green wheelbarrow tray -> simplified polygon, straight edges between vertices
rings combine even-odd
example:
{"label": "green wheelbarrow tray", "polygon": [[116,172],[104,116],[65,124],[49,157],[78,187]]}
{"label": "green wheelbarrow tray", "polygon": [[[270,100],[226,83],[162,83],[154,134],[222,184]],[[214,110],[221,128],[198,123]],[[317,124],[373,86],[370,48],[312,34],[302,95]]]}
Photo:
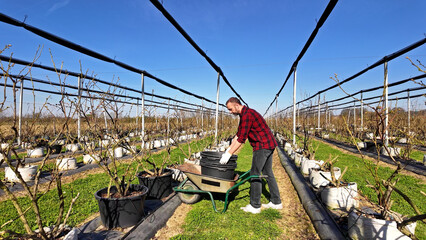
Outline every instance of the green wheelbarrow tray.
{"label": "green wheelbarrow tray", "polygon": [[247,181],[253,178],[263,178],[267,176],[249,175],[250,170],[246,172],[240,176],[236,174],[233,180],[218,178],[201,174],[201,166],[187,163],[184,164],[177,168],[185,173],[186,177],[179,186],[175,187],[173,191],[177,192],[182,201],[185,203],[191,204],[196,202],[201,198],[200,194],[208,194],[210,197],[215,212],[220,212],[217,208],[213,197],[212,192],[219,193],[226,193],[225,198],[223,210],[222,209],[221,213],[226,212],[229,203],[228,199],[231,192]]}

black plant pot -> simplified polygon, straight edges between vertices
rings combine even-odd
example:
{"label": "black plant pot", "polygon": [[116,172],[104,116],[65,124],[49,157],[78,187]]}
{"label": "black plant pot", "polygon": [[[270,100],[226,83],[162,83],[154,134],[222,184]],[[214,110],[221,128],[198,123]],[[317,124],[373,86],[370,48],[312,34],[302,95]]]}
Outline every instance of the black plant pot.
{"label": "black plant pot", "polygon": [[[147,196],[148,188],[142,185],[135,185],[131,184],[129,190],[131,192],[141,192],[140,194],[127,197],[117,198],[104,198],[101,196],[107,192],[108,188],[104,188],[100,190],[95,193],[95,197],[98,202],[101,220],[104,226],[109,229],[115,228],[119,227],[124,228],[130,227],[135,225],[145,216],[144,209],[144,204],[146,196]],[[116,186],[112,186],[110,190],[111,194],[117,192]]]}
{"label": "black plant pot", "polygon": [[137,176],[140,184],[148,187],[149,188],[148,197],[159,199],[161,199],[168,196],[172,193],[173,193],[172,182],[172,177],[173,171],[169,169],[164,169],[163,172],[166,173],[162,176],[152,176],[146,177],[144,176],[148,173],[144,171],[139,173],[138,174]]}
{"label": "black plant pot", "polygon": [[52,154],[60,154],[62,150],[62,145],[52,145],[51,148]]}

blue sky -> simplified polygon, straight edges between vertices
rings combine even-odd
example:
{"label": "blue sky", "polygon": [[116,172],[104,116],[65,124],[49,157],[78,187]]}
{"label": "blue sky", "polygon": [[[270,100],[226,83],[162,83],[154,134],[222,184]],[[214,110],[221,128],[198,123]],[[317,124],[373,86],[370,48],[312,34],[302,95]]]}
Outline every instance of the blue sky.
{"label": "blue sky", "polygon": [[[282,84],[292,64],[310,35],[329,1],[279,0],[275,1],[230,0],[177,1],[163,0],[163,5],[197,43],[223,71],[235,89],[250,106],[263,114]],[[49,0],[31,1],[1,0],[0,12],[20,20],[32,25],[118,60],[147,71],[158,77],[175,85],[213,100],[216,98],[216,84],[217,74],[149,1],[89,1],[73,0],[57,1]],[[297,99],[313,94],[335,83],[330,77],[336,74],[342,80],[356,73],[385,56],[424,38],[426,31],[426,0],[403,1],[397,0],[385,0],[375,1],[367,0],[351,1],[345,0],[338,3],[298,66]],[[115,66],[64,48],[23,29],[0,22],[0,46],[13,45],[4,54],[31,61],[39,45],[44,47],[38,63],[52,66],[49,49],[57,66],[63,61],[64,68],[73,71],[79,71],[81,61],[83,70],[93,72],[100,78],[110,81],[119,77],[121,84],[140,89],[140,76]],[[421,74],[404,57],[426,62],[426,45],[421,47],[389,63],[389,83]],[[383,67],[379,67],[343,86],[349,93],[383,84]],[[201,102],[160,85],[153,80],[147,78],[145,90],[195,103]],[[292,104],[292,81],[289,81],[280,96],[278,103],[280,109]],[[233,94],[222,80],[220,98],[222,104]],[[56,79],[53,74],[34,70],[33,77]],[[338,89],[326,93],[327,100],[343,96],[343,92]],[[407,83],[390,91],[415,87],[414,83]],[[416,104],[424,108],[424,97]],[[69,83],[76,83],[76,79],[68,79]],[[39,94],[40,99],[47,96]]]}

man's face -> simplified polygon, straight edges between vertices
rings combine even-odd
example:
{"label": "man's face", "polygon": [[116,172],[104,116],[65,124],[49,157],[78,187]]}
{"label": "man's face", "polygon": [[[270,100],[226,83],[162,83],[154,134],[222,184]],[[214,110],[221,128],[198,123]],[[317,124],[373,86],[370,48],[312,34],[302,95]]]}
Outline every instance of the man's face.
{"label": "man's face", "polygon": [[235,103],[229,102],[231,103],[229,103],[226,105],[228,110],[230,110],[228,111],[235,115],[238,115],[239,113],[237,109],[237,104]]}

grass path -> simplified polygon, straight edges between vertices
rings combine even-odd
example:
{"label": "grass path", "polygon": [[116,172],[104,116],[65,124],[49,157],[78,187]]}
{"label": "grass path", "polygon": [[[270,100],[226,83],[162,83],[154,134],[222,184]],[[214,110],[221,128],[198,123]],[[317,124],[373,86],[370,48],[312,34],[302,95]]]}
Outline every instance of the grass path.
{"label": "grass path", "polygon": [[[155,239],[261,239],[319,239],[314,230],[312,225],[299,200],[297,194],[292,185],[285,171],[281,165],[277,154],[275,152],[274,157],[274,172],[279,186],[284,209],[280,210],[264,210],[259,214],[255,215],[244,212],[239,208],[249,203],[249,192],[250,184],[246,183],[240,186],[238,194],[230,204],[226,214],[214,213],[210,199],[205,199],[195,204],[178,209],[163,229],[158,232]],[[238,155],[238,166],[236,171],[240,172],[244,172],[250,169],[252,157],[252,149],[249,144],[245,144]],[[264,191],[262,198],[262,203],[268,203],[267,197],[268,193]],[[176,220],[182,218],[182,214],[186,214],[185,220],[179,224]],[[216,201],[217,206],[223,206],[223,202]],[[172,228],[174,232],[171,235]]]}

